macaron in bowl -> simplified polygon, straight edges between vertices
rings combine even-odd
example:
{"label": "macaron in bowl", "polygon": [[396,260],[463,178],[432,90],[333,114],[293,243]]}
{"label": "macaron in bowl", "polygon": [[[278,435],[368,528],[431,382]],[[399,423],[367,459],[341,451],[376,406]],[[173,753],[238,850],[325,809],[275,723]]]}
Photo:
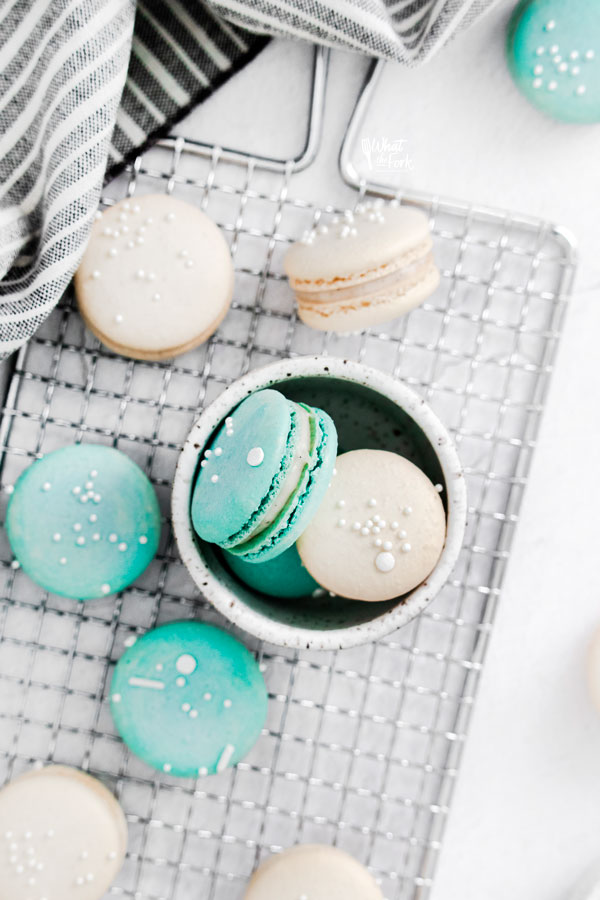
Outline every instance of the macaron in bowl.
{"label": "macaron in bowl", "polygon": [[331,480],[337,452],[337,433],[331,418],[324,411],[288,399],[277,390],[263,390],[250,395],[227,417],[203,453],[191,505],[192,522],[199,537],[251,563],[265,562],[278,556],[293,545],[317,510]]}
{"label": "macaron in bowl", "polygon": [[[384,373],[347,360],[324,357],[299,357],[289,360],[281,360],[248,373],[231,385],[205,410],[191,430],[179,458],[172,492],[172,516],[175,536],[183,562],[202,594],[228,619],[251,634],[270,643],[293,648],[338,649],[362,644],[381,638],[410,621],[428,605],[448,579],[461,549],[466,522],[467,501],[464,474],[449,434],[428,405],[409,388]],[[445,520],[445,542],[434,568],[422,583],[399,598],[367,603],[329,595],[326,591],[298,599],[268,596],[235,577],[220,548],[199,538],[193,526],[191,513],[192,499],[203,450],[245,397],[264,389],[274,389],[296,403],[301,402],[327,412],[335,423],[340,453],[361,449],[378,449],[400,454],[421,469],[433,485],[439,485]]]}

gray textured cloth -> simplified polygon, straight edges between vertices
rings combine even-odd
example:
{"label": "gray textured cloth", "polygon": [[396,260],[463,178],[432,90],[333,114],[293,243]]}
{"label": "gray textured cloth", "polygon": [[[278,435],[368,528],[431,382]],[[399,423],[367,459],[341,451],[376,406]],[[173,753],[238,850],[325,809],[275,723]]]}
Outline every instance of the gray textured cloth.
{"label": "gray textured cloth", "polygon": [[272,34],[327,44],[412,65],[427,59],[447,40],[492,4],[493,0],[159,0],[103,0],[6,0],[0,10],[0,355],[6,356],[29,338],[59,300],[81,259],[98,203],[103,178],[125,164],[141,147],[161,134],[257,52]]}

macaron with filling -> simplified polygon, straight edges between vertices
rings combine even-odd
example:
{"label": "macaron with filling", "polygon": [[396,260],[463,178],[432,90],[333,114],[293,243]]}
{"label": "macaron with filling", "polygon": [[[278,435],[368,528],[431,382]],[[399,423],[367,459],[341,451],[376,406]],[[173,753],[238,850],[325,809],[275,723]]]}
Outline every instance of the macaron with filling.
{"label": "macaron with filling", "polygon": [[268,389],[251,394],[226,419],[203,453],[192,498],[191,511],[193,525],[198,536],[249,562],[262,562],[275,558],[294,544],[317,511],[332,478],[337,450],[337,435],[334,423],[323,410],[289,400],[278,391]]}
{"label": "macaron with filling", "polygon": [[243,558],[229,553],[224,554],[226,564],[239,580],[252,589],[267,595],[284,599],[296,599],[309,596],[320,589],[319,585],[306,569],[300,558],[296,546],[293,545],[276,557],[265,562],[259,563],[246,562]]}
{"label": "macaron with filling", "polygon": [[381,200],[368,204],[360,204],[354,212],[305,234],[302,240],[292,245],[285,256],[284,268],[297,300],[299,318],[307,325],[315,329],[342,332],[356,331],[389,321],[406,313],[424,301],[438,287],[440,275],[434,261],[428,218],[422,210],[393,203],[385,206]]}

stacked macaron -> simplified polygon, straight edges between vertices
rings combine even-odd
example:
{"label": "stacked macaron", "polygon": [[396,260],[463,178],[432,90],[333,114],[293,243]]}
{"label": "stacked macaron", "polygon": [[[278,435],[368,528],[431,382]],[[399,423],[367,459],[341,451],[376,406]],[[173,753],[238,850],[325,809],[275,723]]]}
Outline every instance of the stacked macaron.
{"label": "stacked macaron", "polygon": [[334,422],[324,410],[291,400],[270,388],[250,395],[228,416],[201,453],[191,504],[191,520],[198,537],[221,548],[226,564],[236,577],[254,590],[283,600],[327,592],[349,599],[364,601],[386,601],[406,594],[424,581],[433,571],[442,552],[446,534],[446,516],[439,490],[417,466],[398,454],[376,449],[355,450],[337,455],[337,434]]}

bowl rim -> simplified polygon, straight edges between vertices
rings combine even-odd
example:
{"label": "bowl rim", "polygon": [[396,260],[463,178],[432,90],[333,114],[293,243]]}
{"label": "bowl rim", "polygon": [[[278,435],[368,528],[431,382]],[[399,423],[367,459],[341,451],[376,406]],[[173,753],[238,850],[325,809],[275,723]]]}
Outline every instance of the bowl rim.
{"label": "bowl rim", "polygon": [[[178,459],[173,485],[171,506],[174,535],[182,561],[204,597],[232,623],[257,638],[286,648],[334,650],[353,647],[379,639],[402,627],[422,612],[447,582],[461,550],[466,525],[467,499],[465,479],[459,458],[448,431],[424,399],[400,381],[385,373],[351,360],[322,356],[301,356],[277,361],[246,373],[225,389],[200,415],[188,434]],[[334,629],[315,629],[291,625],[276,621],[250,607],[215,575],[194,539],[190,513],[191,494],[200,450],[221,421],[251,392],[300,377],[333,377],[358,384],[376,391],[403,409],[423,431],[437,455],[445,479],[447,508],[447,534],[443,550],[436,566],[426,581],[413,590],[403,602],[363,623]]]}

